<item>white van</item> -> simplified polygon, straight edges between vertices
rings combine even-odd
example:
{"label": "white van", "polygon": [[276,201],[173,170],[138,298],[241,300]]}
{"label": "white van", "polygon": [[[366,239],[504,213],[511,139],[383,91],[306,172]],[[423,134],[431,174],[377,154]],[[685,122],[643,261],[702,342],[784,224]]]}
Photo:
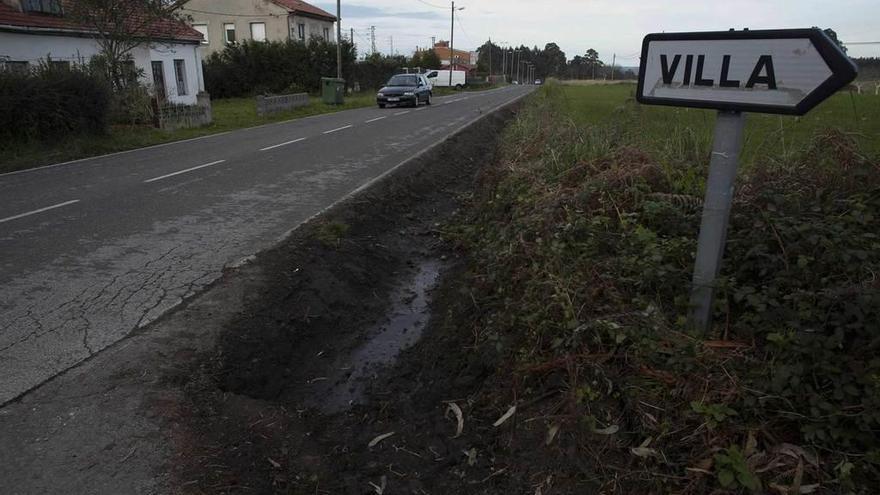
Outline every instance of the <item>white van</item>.
{"label": "white van", "polygon": [[430,70],[424,75],[432,85],[436,87],[453,87],[460,90],[467,85],[467,75],[466,71],[460,70],[452,70],[452,84],[450,84],[450,70]]}

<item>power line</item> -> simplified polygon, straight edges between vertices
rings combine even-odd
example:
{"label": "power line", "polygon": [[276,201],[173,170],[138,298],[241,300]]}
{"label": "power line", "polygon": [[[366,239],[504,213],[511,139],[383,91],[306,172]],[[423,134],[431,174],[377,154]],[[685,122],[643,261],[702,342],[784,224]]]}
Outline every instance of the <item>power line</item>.
{"label": "power line", "polygon": [[427,2],[423,0],[417,0],[418,2],[431,7],[434,8],[436,8],[445,10],[449,7],[444,6],[440,6]]}

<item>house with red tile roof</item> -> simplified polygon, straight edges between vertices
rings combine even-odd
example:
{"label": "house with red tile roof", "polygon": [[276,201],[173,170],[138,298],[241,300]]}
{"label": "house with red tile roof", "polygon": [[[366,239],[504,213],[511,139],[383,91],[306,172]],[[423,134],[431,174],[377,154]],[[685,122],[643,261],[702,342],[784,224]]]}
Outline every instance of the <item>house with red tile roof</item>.
{"label": "house with red tile roof", "polygon": [[335,40],[335,16],[315,6],[300,0],[188,0],[181,12],[190,17],[192,27],[204,35],[203,45],[205,56],[224,49],[228,45],[246,40],[263,41],[282,41],[291,40],[305,42],[312,38],[317,38],[332,42]]}
{"label": "house with red tile roof", "polygon": [[[75,64],[85,64],[102,52],[96,38],[98,34],[94,28],[78,23],[70,15],[74,0],[0,0],[0,70],[26,71],[42,62],[68,66]],[[201,48],[202,35],[184,23],[172,20],[165,20],[137,26],[133,29],[142,30],[144,41],[130,52],[131,61],[141,75],[143,82],[151,86],[160,98],[179,104],[196,104],[198,93],[204,91]]]}

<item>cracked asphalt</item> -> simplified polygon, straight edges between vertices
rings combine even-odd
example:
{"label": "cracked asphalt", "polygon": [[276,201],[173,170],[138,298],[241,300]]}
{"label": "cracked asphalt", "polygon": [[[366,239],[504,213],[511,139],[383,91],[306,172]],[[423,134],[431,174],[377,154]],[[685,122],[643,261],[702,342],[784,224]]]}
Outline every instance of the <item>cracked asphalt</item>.
{"label": "cracked asphalt", "polygon": [[436,99],[433,106],[416,109],[360,109],[286,122],[0,176],[0,354],[0,405],[9,402],[117,342],[206,288],[231,266],[272,245],[303,222],[479,117],[531,92],[531,87],[512,87],[478,93],[468,93]]}

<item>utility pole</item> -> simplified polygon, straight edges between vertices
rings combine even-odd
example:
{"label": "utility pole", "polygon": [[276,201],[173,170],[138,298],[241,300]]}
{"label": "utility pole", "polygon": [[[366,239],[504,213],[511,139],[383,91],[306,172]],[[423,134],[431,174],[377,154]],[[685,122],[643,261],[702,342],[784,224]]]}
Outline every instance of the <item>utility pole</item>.
{"label": "utility pole", "polygon": [[394,49],[393,40],[393,36],[390,36],[389,38],[390,46],[391,56],[394,56]]}
{"label": "utility pole", "polygon": [[370,29],[371,35],[371,54],[375,55],[377,51],[376,46],[375,30],[375,26],[371,26]]}
{"label": "utility pole", "polygon": [[449,48],[450,52],[450,62],[449,83],[449,87],[452,87],[453,76],[454,66],[455,68],[454,59],[454,28],[455,8],[455,4],[453,0],[451,3],[451,32]]}
{"label": "utility pole", "polygon": [[613,54],[613,59],[611,69],[611,79],[613,82],[614,78],[614,74],[616,61],[616,54]]}
{"label": "utility pole", "polygon": [[492,69],[492,47],[491,36],[488,43],[489,45],[489,77],[491,83]]}
{"label": "utility pole", "polygon": [[337,52],[337,78],[342,80],[342,51],[341,20],[341,0],[337,0],[337,34],[336,38]]}

